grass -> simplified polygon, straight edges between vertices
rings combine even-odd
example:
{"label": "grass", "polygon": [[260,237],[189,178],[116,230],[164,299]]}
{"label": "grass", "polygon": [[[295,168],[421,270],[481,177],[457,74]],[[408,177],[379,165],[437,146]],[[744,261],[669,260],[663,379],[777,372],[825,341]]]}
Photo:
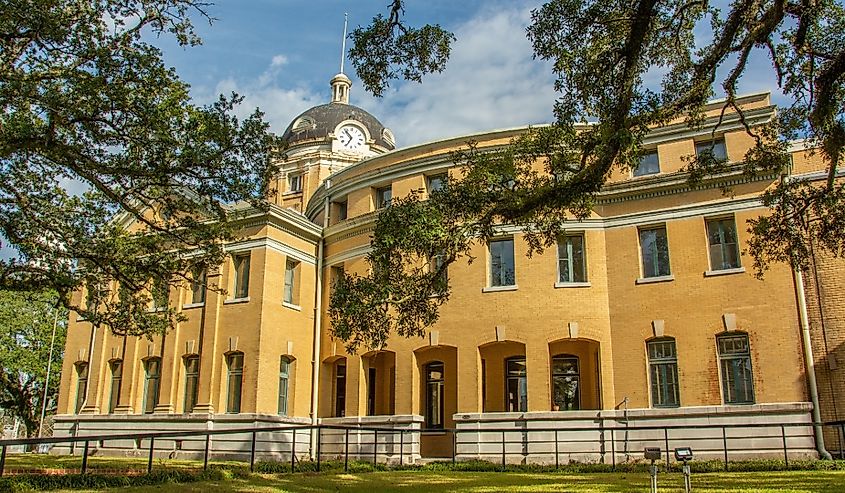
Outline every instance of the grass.
{"label": "grass", "polygon": [[[253,493],[276,492],[306,493],[332,491],[353,493],[396,492],[445,492],[490,493],[503,491],[522,492],[624,493],[648,491],[649,477],[644,473],[595,473],[583,474],[553,473],[392,471],[355,474],[281,474],[277,475],[255,474],[240,478],[182,484],[166,484],[133,488],[121,488],[122,492],[138,493],[159,492],[205,493],[212,492],[249,492]],[[763,473],[705,473],[692,475],[693,491],[749,493],[779,493],[840,492],[845,490],[845,471],[784,471]],[[682,476],[677,473],[659,474],[660,492],[682,492]],[[98,490],[63,490],[69,492]]]}
{"label": "grass", "polygon": [[[497,472],[498,465],[483,462],[430,464],[414,470],[373,470],[373,464],[350,462],[350,473],[343,473],[343,462],[323,462],[323,473],[303,472],[291,474],[284,471],[288,464],[269,462],[255,464],[258,473],[250,474],[244,463],[214,461],[208,474],[201,472],[202,462],[170,459],[153,459],[154,476],[142,476],[119,487],[120,491],[137,492],[299,492],[306,493],[327,491],[372,493],[377,492],[452,492],[489,493],[501,491],[526,492],[620,493],[648,491],[649,477],[643,464],[629,464],[617,472],[602,472],[597,465],[570,465],[560,470],[514,466],[507,472]],[[701,472],[693,472],[692,484],[695,492],[769,492],[774,493],[845,492],[845,462],[815,461],[791,462],[790,467],[809,470],[782,471],[784,463],[776,461],[749,461],[730,464],[736,469],[744,468],[752,472],[720,471],[721,463],[693,462]],[[90,475],[63,478],[65,482],[48,484],[43,482],[15,487],[12,492],[79,486],[74,489],[52,489],[61,492],[79,491],[98,492],[118,487],[113,474],[115,470],[146,472],[147,457],[93,457],[89,458]],[[81,457],[26,454],[9,454],[6,463],[7,470],[61,470],[77,472],[81,464]],[[661,472],[659,478],[660,492],[682,491],[682,474]],[[297,466],[306,469],[314,468],[311,462]],[[97,474],[98,471],[111,473],[112,479]]]}
{"label": "grass", "polygon": [[[63,455],[59,456],[40,454],[8,454],[5,465],[6,470],[36,470],[59,469],[77,472],[81,469],[82,458],[78,456]],[[93,471],[105,469],[135,471],[146,472],[148,458],[145,456],[129,457],[88,456],[88,468]],[[153,469],[202,469],[202,462],[191,460],[184,460],[153,458]],[[210,464],[225,467],[243,466],[243,463],[234,461],[210,461]]]}

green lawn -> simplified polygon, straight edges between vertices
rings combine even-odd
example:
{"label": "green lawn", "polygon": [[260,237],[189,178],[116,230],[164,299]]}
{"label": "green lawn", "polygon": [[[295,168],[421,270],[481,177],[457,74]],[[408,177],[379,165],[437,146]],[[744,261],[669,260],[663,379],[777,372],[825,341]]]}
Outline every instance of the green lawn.
{"label": "green lawn", "polygon": [[[379,492],[448,492],[490,493],[503,491],[522,492],[593,492],[612,493],[648,491],[648,475],[641,473],[592,473],[588,474],[534,473],[400,471],[402,472],[374,472],[358,474],[306,474],[252,475],[248,478],[184,484],[164,484],[150,487],[122,488],[121,492],[186,492],[199,493],[220,492],[323,492],[327,491],[372,493]],[[693,475],[693,492],[769,492],[773,493],[836,492],[845,491],[845,471],[791,471],[756,473],[705,473]],[[675,473],[659,475],[660,492],[682,491],[682,475]]]}
{"label": "green lawn", "polygon": [[[249,474],[243,463],[214,461],[225,471],[211,477],[226,479],[178,484],[170,483],[141,487],[122,487],[119,491],[138,492],[195,492],[199,493],[222,492],[322,492],[326,491],[371,493],[384,492],[452,492],[489,493],[502,491],[525,492],[593,492],[612,493],[648,491],[649,476],[643,472],[603,472],[577,473],[561,471],[539,472],[468,472],[440,469],[342,473],[342,463],[324,464],[332,472],[285,474]],[[693,474],[693,490],[712,492],[845,492],[845,469],[839,465],[833,470],[753,472],[714,472]],[[8,470],[62,469],[77,472],[81,462],[80,456],[8,455],[6,465]],[[107,469],[146,471],[147,457],[123,458],[93,456],[88,461],[92,473]],[[201,462],[166,459],[154,459],[154,469],[158,471],[181,469],[201,469]],[[682,476],[678,473],[659,473],[660,492],[682,491]],[[105,491],[107,490],[53,490],[55,491]],[[360,463],[358,470],[369,465]]]}

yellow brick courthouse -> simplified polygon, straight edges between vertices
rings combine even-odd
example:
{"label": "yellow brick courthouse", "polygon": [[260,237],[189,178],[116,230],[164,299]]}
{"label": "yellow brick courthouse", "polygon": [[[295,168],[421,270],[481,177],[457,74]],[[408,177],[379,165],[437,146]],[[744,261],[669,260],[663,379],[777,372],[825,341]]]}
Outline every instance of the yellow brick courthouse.
{"label": "yellow brick courthouse", "polygon": [[[284,131],[289,147],[267,212],[256,211],[243,220],[242,240],[229,245],[230,261],[204,274],[203,282],[226,291],[203,289],[201,281],[170,292],[170,301],[188,318],[167,334],[153,339],[117,337],[70,315],[56,429],[57,435],[319,423],[430,430],[407,438],[411,459],[457,454],[459,459],[495,459],[497,452],[484,429],[582,428],[587,435],[604,426],[778,423],[813,422],[808,361],[814,362],[820,377],[822,419],[831,420],[843,379],[834,361],[845,336],[842,313],[824,305],[826,295],[841,294],[841,266],[828,258],[818,263],[823,274],[802,278],[785,265],[773,265],[762,281],[756,279],[744,250],[748,240],[746,221],[767,213],[760,196],[781,176],[746,176],[738,169],[691,190],[681,169],[685,159],[706,147],[738,166],[752,142],[738,116],[729,113],[712,135],[722,105],[713,103],[704,126],[693,131],[681,123],[656,129],[644,140],[647,151],[637,171],[616,173],[603,190],[589,218],[568,224],[557,246],[529,259],[519,229],[503,226],[501,236],[474,247],[475,262],[450,266],[448,276],[454,294],[424,338],[393,338],[379,351],[351,355],[332,337],[326,313],[333,277],[342,272],[364,272],[374,218],[395,197],[441,187],[453,166],[449,153],[475,140],[482,149],[505,145],[528,128],[497,130],[398,149],[393,133],[366,111],[349,104],[350,79],[340,73],[331,80],[332,102],[305,111]],[[763,125],[776,115],[766,93],[739,99],[749,125]],[[803,143],[794,143],[792,173],[800,179],[817,179],[822,163]],[[789,428],[791,454],[813,456],[820,445],[811,426]],[[736,449],[749,456],[766,455],[765,436],[732,436]],[[212,452],[225,455],[249,450],[236,437],[214,438]],[[130,453],[140,444],[129,441],[100,443],[103,453]],[[522,460],[550,461],[549,449],[527,447]],[[303,432],[293,445],[298,454],[314,453],[311,437]],[[813,350],[804,355],[802,314],[808,315]],[[607,460],[571,445],[567,459]],[[160,446],[188,455],[197,449],[175,440]],[[639,453],[641,443],[626,437],[627,454]],[[461,430],[459,447],[448,430]],[[272,442],[259,451],[273,457]],[[836,449],[838,436],[831,435],[827,445]]]}

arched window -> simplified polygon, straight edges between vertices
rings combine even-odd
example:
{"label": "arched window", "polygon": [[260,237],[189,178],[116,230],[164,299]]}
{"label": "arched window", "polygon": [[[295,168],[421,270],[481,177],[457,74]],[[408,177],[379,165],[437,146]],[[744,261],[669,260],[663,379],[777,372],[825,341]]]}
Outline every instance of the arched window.
{"label": "arched window", "polygon": [[674,338],[661,338],[647,342],[652,406],[657,407],[679,407],[679,389],[676,346]]}
{"label": "arched window", "polygon": [[558,411],[580,410],[580,372],[579,359],[577,356],[565,354],[552,357],[552,386],[553,410]]}
{"label": "arched window", "polygon": [[288,415],[289,386],[291,363],[292,363],[290,358],[286,356],[281,356],[280,360],[279,381],[278,408],[278,414],[283,415]]}
{"label": "arched window", "polygon": [[87,391],[88,374],[89,366],[87,362],[78,362],[75,364],[77,375],[76,400],[74,413],[78,414],[81,410],[84,404]]}
{"label": "arched window", "polygon": [[157,357],[149,358],[144,361],[145,374],[144,397],[144,403],[143,408],[145,414],[152,414],[158,403],[161,377],[161,359]]}
{"label": "arched window", "polygon": [[227,354],[226,358],[228,371],[227,384],[227,413],[240,413],[241,407],[241,401],[243,377],[243,371],[244,355],[240,352]]}
{"label": "arched window", "polygon": [[425,392],[425,424],[426,428],[443,428],[444,424],[444,383],[445,379],[443,362],[436,361],[426,364],[424,368],[426,389]]}
{"label": "arched window", "polygon": [[506,411],[511,412],[527,412],[527,383],[526,360],[523,355],[518,357],[509,358],[505,361],[506,375],[506,393],[505,397]]}
{"label": "arched window", "polygon": [[729,404],[753,404],[755,400],[754,393],[752,368],[749,342],[747,334],[741,333],[732,333],[724,335],[717,336],[717,344],[720,364],[724,403]]}
{"label": "arched window", "polygon": [[198,396],[198,388],[199,366],[200,360],[198,355],[192,355],[187,357],[184,359],[185,369],[185,386],[184,409],[184,413],[191,413],[196,405]]}
{"label": "arched window", "polygon": [[111,381],[110,396],[108,412],[111,414],[119,404],[119,400],[122,380],[122,372],[123,364],[122,360],[113,360],[109,363],[111,374]]}

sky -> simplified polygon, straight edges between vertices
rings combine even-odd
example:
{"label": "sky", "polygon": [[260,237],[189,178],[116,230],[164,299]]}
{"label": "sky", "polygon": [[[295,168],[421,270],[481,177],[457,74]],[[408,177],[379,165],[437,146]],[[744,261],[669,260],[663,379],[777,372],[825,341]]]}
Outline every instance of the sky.
{"label": "sky", "polygon": [[[413,26],[436,22],[457,36],[445,72],[426,76],[422,83],[395,81],[382,98],[374,98],[364,91],[348,61],[345,72],[353,81],[350,103],[364,108],[393,130],[399,147],[481,131],[550,122],[555,95],[551,64],[533,59],[531,47],[525,35],[531,9],[540,6],[542,1],[510,0],[409,0],[406,5],[406,20]],[[152,41],[164,50],[165,62],[175,67],[181,78],[192,85],[191,94],[197,103],[209,103],[222,93],[236,92],[246,98],[238,112],[245,116],[260,107],[274,132],[281,133],[299,113],[310,107],[330,101],[329,80],[339,71],[344,13],[348,13],[350,29],[367,24],[374,15],[387,12],[388,0],[244,0],[239,2],[222,0],[208,9],[214,24],[197,20],[198,31],[204,42],[203,46],[183,48],[166,39]],[[743,93],[774,89],[771,80],[755,76],[769,73],[766,57],[757,57],[739,89]]]}
{"label": "sky", "polygon": [[[382,98],[374,98],[364,91],[348,61],[344,71],[353,81],[350,103],[366,109],[394,131],[400,147],[440,138],[499,128],[504,128],[552,121],[553,77],[549,64],[534,60],[525,32],[533,4],[521,1],[435,0],[426,1],[410,0],[406,8],[406,19],[413,25],[436,23],[455,33],[457,39],[446,71],[426,77],[422,83],[395,81]],[[281,133],[298,114],[312,106],[328,102],[330,95],[329,80],[339,71],[344,14],[349,14],[349,29],[367,24],[376,13],[386,13],[387,0],[311,0],[251,0],[242,2],[220,1],[208,11],[216,20],[212,25],[197,21],[198,30],[203,40],[203,46],[183,48],[165,39],[152,41],[164,51],[166,63],[174,66],[181,78],[190,84],[192,97],[199,103],[209,103],[220,93],[236,92],[245,98],[239,112],[245,115],[260,106],[275,133]]]}
{"label": "sky", "polygon": [[[535,59],[526,35],[531,9],[541,6],[542,0],[407,0],[405,20],[414,27],[436,22],[457,36],[445,72],[426,76],[422,83],[394,81],[381,99],[367,95],[348,61],[345,72],[353,81],[349,102],[367,110],[393,131],[399,148],[439,139],[498,129],[551,122],[555,91],[551,64]],[[330,101],[329,81],[340,69],[344,14],[349,15],[349,29],[368,24],[374,15],[387,13],[388,0],[218,0],[206,10],[214,20],[211,24],[199,16],[194,20],[203,45],[183,48],[167,35],[147,40],[162,50],[164,59],[191,88],[191,96],[197,104],[210,104],[221,94],[236,92],[245,98],[237,112],[245,117],[260,107],[272,131],[280,134],[295,117],[308,108]],[[756,55],[740,85],[740,93],[776,90],[767,58]],[[7,259],[15,252],[0,238],[0,258]],[[69,191],[86,189],[84,182],[68,183]],[[785,99],[775,93],[772,100],[781,104]],[[706,29],[696,35],[707,41]]]}

